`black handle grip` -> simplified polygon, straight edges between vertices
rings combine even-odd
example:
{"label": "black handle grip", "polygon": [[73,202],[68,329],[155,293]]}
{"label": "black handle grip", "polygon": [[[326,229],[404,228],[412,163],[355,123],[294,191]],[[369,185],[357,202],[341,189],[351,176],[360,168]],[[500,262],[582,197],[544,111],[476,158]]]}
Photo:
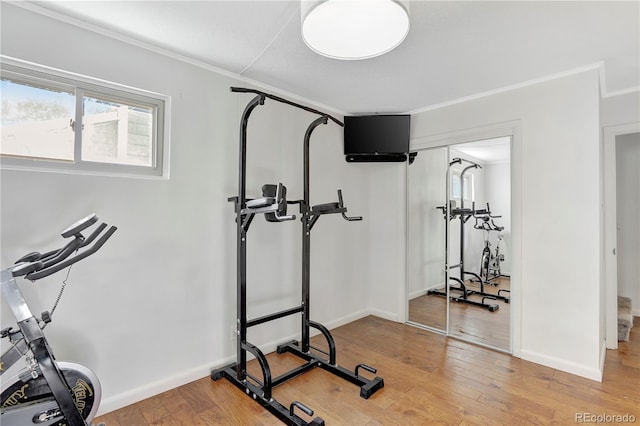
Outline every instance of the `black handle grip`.
{"label": "black handle grip", "polygon": [[[346,213],[346,209],[342,212],[342,216],[345,220],[350,221],[361,221],[363,220],[362,216],[347,216]],[[339,207],[342,208],[344,207],[341,188],[337,190],[339,202]]]}
{"label": "black handle grip", "polygon": [[43,268],[47,268],[64,260],[81,247],[84,241],[84,237],[78,235],[72,240],[68,243],[62,248],[55,252],[50,252],[53,253],[49,256],[43,256],[40,260],[43,264]]}
{"label": "black handle grip", "polygon": [[42,269],[45,265],[41,262],[34,262],[32,263],[26,263],[18,266],[12,269],[12,276],[16,277],[23,276],[38,270]]}
{"label": "black handle grip", "polygon": [[[112,235],[117,229],[115,226],[111,226],[104,235],[101,236],[92,247],[73,257],[62,262],[54,264],[53,265],[32,273],[26,275],[26,278],[33,281],[46,277],[63,269],[93,254],[102,247],[102,246]],[[80,238],[76,238],[77,240],[81,240]]]}
{"label": "black handle grip", "polygon": [[355,375],[358,376],[358,372],[360,368],[361,368],[371,373],[376,374],[378,370],[365,364],[360,364],[356,366],[355,371]]}
{"label": "black handle grip", "polygon": [[80,247],[84,247],[88,245],[105,229],[107,225],[105,223],[101,223],[94,231],[81,245]]}
{"label": "black handle grip", "polygon": [[44,256],[38,252],[31,252],[23,256],[14,263],[17,264],[27,262],[32,262],[36,260],[40,259]]}
{"label": "black handle grip", "polygon": [[43,262],[49,259],[55,255],[61,250],[59,249],[56,249],[49,251],[41,255],[38,260],[43,261]]}
{"label": "black handle grip", "polygon": [[309,416],[313,416],[314,415],[314,411],[310,409],[310,408],[298,401],[293,401],[290,405],[290,416],[294,416],[294,408],[297,407],[302,411]]}

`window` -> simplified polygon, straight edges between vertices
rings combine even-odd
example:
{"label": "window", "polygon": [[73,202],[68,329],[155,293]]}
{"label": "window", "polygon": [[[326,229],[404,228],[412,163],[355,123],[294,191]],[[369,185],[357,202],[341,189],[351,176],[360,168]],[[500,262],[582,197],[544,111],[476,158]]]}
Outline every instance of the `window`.
{"label": "window", "polygon": [[0,153],[2,168],[39,169],[104,174],[143,176],[167,176],[169,171],[164,168],[168,143],[167,118],[169,97],[52,69],[8,61],[3,58],[1,69],[1,126]]}
{"label": "window", "polygon": [[[459,171],[452,171],[451,176],[451,191],[450,198],[453,199],[460,200],[461,196],[462,182],[461,175]],[[474,197],[473,185],[474,183],[472,174],[465,174],[463,179],[464,181],[464,201],[473,201]]]}

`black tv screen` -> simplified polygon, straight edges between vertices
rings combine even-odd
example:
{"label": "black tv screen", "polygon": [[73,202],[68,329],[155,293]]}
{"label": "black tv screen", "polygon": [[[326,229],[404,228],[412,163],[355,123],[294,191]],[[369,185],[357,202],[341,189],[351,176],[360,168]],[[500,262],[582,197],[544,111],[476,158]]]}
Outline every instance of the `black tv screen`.
{"label": "black tv screen", "polygon": [[410,115],[367,115],[365,116],[348,116],[344,117],[344,151],[345,155],[374,155],[397,154],[408,153],[409,149],[410,125]]}

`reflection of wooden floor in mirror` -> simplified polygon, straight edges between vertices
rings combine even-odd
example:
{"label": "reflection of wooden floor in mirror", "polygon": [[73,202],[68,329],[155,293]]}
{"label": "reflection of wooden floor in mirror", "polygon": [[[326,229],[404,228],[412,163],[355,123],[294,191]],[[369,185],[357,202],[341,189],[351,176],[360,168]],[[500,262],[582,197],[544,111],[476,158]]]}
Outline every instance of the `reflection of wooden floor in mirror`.
{"label": "reflection of wooden floor in mirror", "polygon": [[[483,344],[507,350],[510,348],[510,305],[501,300],[486,300],[486,303],[498,305],[499,309],[493,312],[481,307],[452,301],[450,305],[450,325],[449,334],[469,341]],[[412,299],[409,303],[409,320],[416,323],[423,324],[439,329],[444,329],[446,322],[446,298],[438,295],[425,295]],[[496,294],[500,290],[509,290],[511,281],[507,278],[498,278],[496,286],[490,285],[485,285],[485,293]],[[479,290],[479,284],[467,281],[466,285],[469,290]],[[482,297],[474,295],[470,299],[480,302]],[[456,296],[459,292],[452,291]]]}

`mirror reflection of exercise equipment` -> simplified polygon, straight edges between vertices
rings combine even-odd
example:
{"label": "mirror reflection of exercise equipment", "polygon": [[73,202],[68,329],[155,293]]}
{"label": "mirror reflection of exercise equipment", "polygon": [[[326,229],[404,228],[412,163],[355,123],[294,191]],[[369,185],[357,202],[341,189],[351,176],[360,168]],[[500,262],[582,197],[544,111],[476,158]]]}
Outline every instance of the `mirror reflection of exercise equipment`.
{"label": "mirror reflection of exercise equipment", "polygon": [[[458,245],[459,257],[457,263],[449,262],[448,268],[449,272],[449,291],[442,289],[430,290],[427,294],[432,295],[448,296],[450,300],[459,303],[467,304],[486,309],[492,312],[497,311],[501,305],[491,302],[499,300],[509,303],[509,289],[501,289],[496,292],[484,291],[488,282],[481,276],[485,265],[481,262],[479,274],[474,272],[465,266],[465,230],[467,222],[473,217],[476,222],[475,229],[479,229],[478,223],[482,224],[490,222],[498,216],[492,216],[487,202],[487,209],[477,209],[474,200],[471,208],[466,208],[464,204],[465,184],[465,173],[470,170],[483,168],[477,163],[457,157],[450,162],[450,166],[466,163],[460,174],[460,201],[461,207],[457,208],[454,200],[450,200],[449,206],[439,206],[435,208],[442,210],[445,220],[459,223],[459,238]],[[483,248],[483,262],[488,252]],[[485,249],[489,246],[491,242],[485,240]],[[458,276],[451,272],[457,268]],[[487,270],[489,260],[487,259]],[[497,284],[497,281],[490,284]],[[477,284],[477,286],[470,285]]]}
{"label": "mirror reflection of exercise equipment", "polygon": [[[419,151],[416,161],[408,169],[408,225],[409,229],[408,298],[408,321],[465,340],[510,352],[510,279],[511,259],[510,250],[511,236],[510,210],[510,137],[499,138]],[[442,271],[439,280],[435,279],[440,265]],[[436,246],[442,250],[438,256],[435,252]],[[432,186],[438,184],[441,190],[437,191]]]}
{"label": "mirror reflection of exercise equipment", "polygon": [[442,213],[435,207],[446,204],[447,200],[448,151],[446,147],[421,150],[407,169],[408,246],[407,250],[408,262],[407,266],[408,290],[408,321],[443,333],[447,333],[447,312],[446,299],[427,296],[428,291],[444,287],[446,282],[446,221],[442,220]]}
{"label": "mirror reflection of exercise equipment", "polygon": [[[478,214],[474,215],[475,221],[474,228],[484,232],[484,247],[482,253],[480,265],[480,278],[487,284],[494,285],[498,285],[498,278],[510,278],[501,272],[501,262],[505,262],[505,256],[500,251],[500,244],[503,238],[502,232],[505,227],[497,225],[494,221],[495,218],[501,218],[500,214],[495,216],[491,215],[491,210],[488,202],[484,215]],[[491,247],[491,232],[496,231],[496,242],[494,250]]]}

